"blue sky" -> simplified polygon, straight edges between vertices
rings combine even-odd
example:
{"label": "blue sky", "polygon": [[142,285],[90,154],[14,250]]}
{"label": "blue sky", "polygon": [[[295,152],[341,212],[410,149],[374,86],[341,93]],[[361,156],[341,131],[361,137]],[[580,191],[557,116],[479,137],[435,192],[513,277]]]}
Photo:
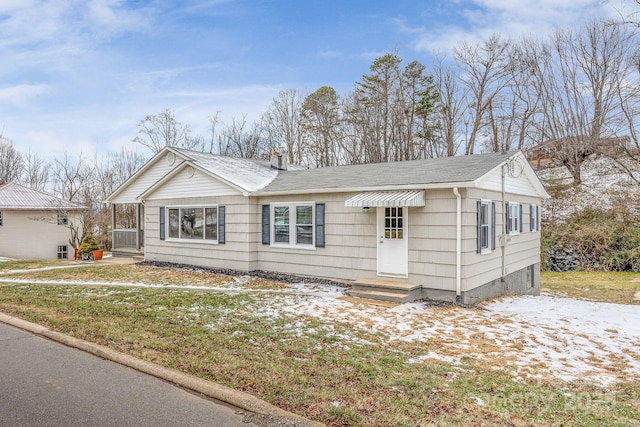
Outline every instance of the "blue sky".
{"label": "blue sky", "polygon": [[457,0],[447,1],[413,0],[184,0],[0,0],[0,52],[3,60],[0,69],[0,130],[23,152],[30,150],[46,157],[70,154],[118,151],[122,147],[135,148],[131,140],[137,135],[137,122],[168,107],[196,133],[207,137],[208,118],[219,112],[222,123],[245,114],[249,120],[257,118],[281,89],[315,90],[323,85],[333,86],[340,94],[351,90],[375,58],[393,50],[407,62],[417,59],[429,68],[434,51],[450,55],[453,47],[465,42],[481,41],[493,33],[515,38],[528,34],[546,35],[558,27],[577,26],[594,17],[614,17],[623,7],[601,0]]}

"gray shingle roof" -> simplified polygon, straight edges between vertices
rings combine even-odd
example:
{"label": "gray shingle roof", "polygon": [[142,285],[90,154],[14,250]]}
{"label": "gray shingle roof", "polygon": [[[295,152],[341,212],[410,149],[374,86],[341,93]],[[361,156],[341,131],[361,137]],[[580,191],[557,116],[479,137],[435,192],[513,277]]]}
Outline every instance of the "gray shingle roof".
{"label": "gray shingle roof", "polygon": [[56,197],[13,183],[0,185],[0,209],[31,210],[46,210],[69,209],[83,209],[80,205],[60,199]]}
{"label": "gray shingle roof", "polygon": [[278,193],[294,191],[336,190],[347,189],[385,187],[398,186],[396,187],[436,184],[472,182],[488,173],[517,152],[512,151],[507,153],[496,153],[422,160],[329,167],[296,171],[280,171],[275,179],[260,192],[263,193]]}

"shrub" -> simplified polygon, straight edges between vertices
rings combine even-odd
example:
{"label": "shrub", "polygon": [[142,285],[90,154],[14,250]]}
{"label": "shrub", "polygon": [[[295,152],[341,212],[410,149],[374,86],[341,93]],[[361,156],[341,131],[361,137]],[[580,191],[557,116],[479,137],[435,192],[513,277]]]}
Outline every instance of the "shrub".
{"label": "shrub", "polygon": [[86,234],[83,238],[81,243],[78,249],[78,256],[82,259],[88,258],[91,254],[93,250],[100,249],[96,239],[92,234]]}
{"label": "shrub", "polygon": [[543,229],[542,240],[542,269],[556,271],[567,271],[576,269],[606,271],[640,271],[640,233],[639,218],[622,205],[617,204],[614,209],[607,210],[590,207],[574,214],[562,223],[548,225]]}

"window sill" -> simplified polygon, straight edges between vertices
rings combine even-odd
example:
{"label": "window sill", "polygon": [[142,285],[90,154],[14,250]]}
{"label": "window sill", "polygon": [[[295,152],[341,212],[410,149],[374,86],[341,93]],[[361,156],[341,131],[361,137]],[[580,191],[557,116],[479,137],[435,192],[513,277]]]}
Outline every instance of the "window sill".
{"label": "window sill", "polygon": [[167,242],[176,243],[191,243],[209,245],[217,245],[219,244],[217,240],[209,240],[187,239],[167,238],[163,241]]}
{"label": "window sill", "polygon": [[291,249],[298,250],[315,251],[316,247],[312,245],[302,245],[280,244],[271,244],[270,246],[271,248],[282,249]]}

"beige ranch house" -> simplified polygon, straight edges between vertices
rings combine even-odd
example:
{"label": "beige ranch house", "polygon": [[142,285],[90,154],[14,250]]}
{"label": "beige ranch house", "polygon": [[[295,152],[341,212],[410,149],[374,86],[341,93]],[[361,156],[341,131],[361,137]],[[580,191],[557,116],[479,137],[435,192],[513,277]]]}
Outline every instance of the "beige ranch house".
{"label": "beige ranch house", "polygon": [[[505,294],[540,294],[540,203],[549,196],[521,151],[391,163],[354,165],[311,169],[287,166],[285,159],[276,153],[271,162],[227,157],[167,147],[156,155],[107,199],[113,206],[113,253],[144,252],[144,260],[176,263],[249,272],[256,270],[352,281],[351,295],[399,302],[427,298],[473,303]],[[139,221],[135,229],[119,227],[118,212],[121,205],[135,207]]]}
{"label": "beige ranch house", "polygon": [[73,259],[74,249],[70,242],[72,236],[71,227],[75,228],[79,236],[82,236],[81,215],[83,208],[78,205],[32,189],[14,183],[0,184],[0,257],[16,259],[36,259],[41,260],[64,259]]}

